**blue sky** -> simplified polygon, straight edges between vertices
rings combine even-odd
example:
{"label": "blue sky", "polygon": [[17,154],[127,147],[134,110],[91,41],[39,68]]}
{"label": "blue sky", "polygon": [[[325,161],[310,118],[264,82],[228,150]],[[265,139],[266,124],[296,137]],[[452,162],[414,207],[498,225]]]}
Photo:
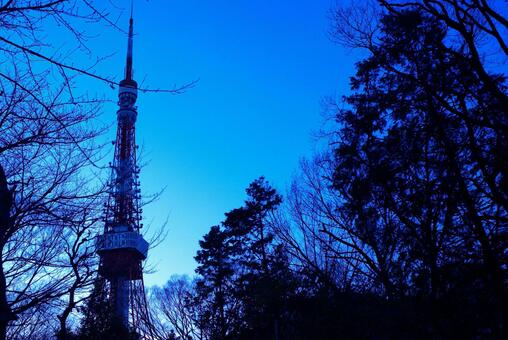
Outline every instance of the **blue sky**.
{"label": "blue sky", "polygon": [[[181,95],[140,93],[138,100],[137,140],[144,151],[143,160],[147,163],[140,174],[143,193],[153,193],[166,188],[160,199],[144,209],[145,224],[155,230],[167,219],[167,236],[163,243],[151,251],[149,260],[157,271],[144,277],[147,285],[162,284],[173,274],[192,274],[196,265],[193,258],[199,246],[198,242],[211,226],[220,222],[224,213],[242,204],[245,197],[244,190],[253,179],[263,175],[283,194],[302,157],[312,154],[315,144],[313,133],[319,130],[323,123],[321,102],[324,96],[340,96],[347,92],[349,76],[353,74],[354,54],[330,41],[328,34],[329,24],[328,12],[335,0],[270,1],[258,0],[254,1],[138,0],[135,4],[134,72],[136,80],[144,86],[166,88],[200,78],[197,86]],[[89,42],[96,55],[113,55],[97,66],[97,72],[122,78],[126,39],[121,32],[106,29]],[[117,93],[102,83],[84,81],[90,91],[115,100]],[[102,120],[114,123],[116,106],[112,103],[105,106]],[[127,27],[127,11],[118,23]]]}

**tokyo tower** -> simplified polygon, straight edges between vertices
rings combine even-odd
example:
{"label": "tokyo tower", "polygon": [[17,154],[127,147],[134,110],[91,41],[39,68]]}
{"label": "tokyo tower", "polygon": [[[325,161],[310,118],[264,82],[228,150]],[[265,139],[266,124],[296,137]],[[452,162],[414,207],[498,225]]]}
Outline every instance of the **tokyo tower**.
{"label": "tokyo tower", "polygon": [[97,252],[100,258],[99,273],[107,282],[109,302],[113,313],[112,317],[119,321],[128,329],[146,337],[150,335],[149,317],[144,290],[142,262],[146,259],[149,245],[140,233],[141,223],[141,217],[139,179],[139,168],[136,161],[135,125],[137,118],[137,109],[136,104],[138,88],[137,84],[133,77],[133,21],[131,13],[129,28],[127,54],[124,79],[119,84],[117,119],[117,132],[115,144],[114,160],[111,164],[111,176],[109,184],[109,197],[105,206],[104,233],[97,238]]}

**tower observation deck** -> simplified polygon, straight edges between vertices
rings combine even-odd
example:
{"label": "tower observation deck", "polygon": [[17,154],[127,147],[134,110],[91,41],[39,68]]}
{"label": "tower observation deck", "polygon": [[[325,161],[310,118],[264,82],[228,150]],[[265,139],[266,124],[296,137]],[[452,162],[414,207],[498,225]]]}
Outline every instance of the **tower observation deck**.
{"label": "tower observation deck", "polygon": [[133,20],[131,15],[129,29],[125,77],[120,83],[118,97],[117,124],[117,131],[113,163],[111,163],[111,176],[108,188],[109,197],[105,206],[104,233],[97,237],[97,252],[100,257],[99,274],[109,282],[109,299],[117,320],[121,321],[126,327],[132,325],[136,326],[136,314],[140,314],[140,310],[135,304],[142,305],[146,311],[146,302],[143,289],[142,261],[146,259],[149,245],[140,233],[141,223],[140,193],[139,184],[139,168],[136,161],[135,124],[137,119],[137,84],[133,77]]}

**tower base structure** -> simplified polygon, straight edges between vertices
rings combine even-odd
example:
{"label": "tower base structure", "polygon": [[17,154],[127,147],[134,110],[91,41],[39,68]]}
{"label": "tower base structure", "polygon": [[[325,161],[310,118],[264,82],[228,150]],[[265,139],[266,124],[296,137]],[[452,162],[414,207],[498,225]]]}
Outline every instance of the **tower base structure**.
{"label": "tower base structure", "polygon": [[101,260],[99,268],[99,274],[110,282],[110,289],[111,303],[114,308],[116,315],[127,328],[129,321],[129,309],[131,298],[131,285],[130,281],[138,280],[142,280],[142,261],[146,258],[148,250],[148,244],[138,232],[111,232],[98,236],[97,241],[97,251]]}
{"label": "tower base structure", "polygon": [[114,306],[115,314],[126,328],[129,324],[129,308],[130,294],[129,279],[125,277],[118,277],[110,280],[110,293],[112,297],[112,302],[114,302]]}

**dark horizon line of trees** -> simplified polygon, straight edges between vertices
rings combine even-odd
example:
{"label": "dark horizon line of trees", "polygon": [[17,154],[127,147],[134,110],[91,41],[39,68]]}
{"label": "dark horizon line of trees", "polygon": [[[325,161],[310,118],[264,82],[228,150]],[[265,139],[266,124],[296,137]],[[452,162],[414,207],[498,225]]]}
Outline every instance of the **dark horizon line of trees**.
{"label": "dark horizon line of trees", "polygon": [[[0,71],[1,102],[0,118],[0,339],[89,339],[138,338],[149,333],[158,339],[429,339],[503,339],[507,337],[508,233],[508,87],[505,68],[508,58],[508,17],[502,1],[470,0],[365,1],[335,8],[331,13],[331,38],[342,45],[365,50],[366,56],[357,63],[350,94],[331,103],[329,110],[334,123],[326,133],[328,146],[302,165],[284,198],[261,176],[247,187],[245,204],[226,213],[224,221],[204,235],[195,258],[198,264],[195,279],[173,276],[165,286],[147,290],[151,314],[137,332],[121,328],[111,316],[106,282],[97,276],[93,237],[100,227],[102,198],[107,188],[90,186],[90,175],[95,175],[103,148],[94,142],[104,129],[95,125],[101,100],[78,97],[73,90],[74,76],[64,62],[46,58],[49,67],[39,73],[37,47],[46,45],[39,35],[47,17],[59,21],[84,49],[85,36],[72,29],[76,19],[116,26],[94,1],[63,1],[25,0],[0,3],[0,52],[8,67]],[[26,38],[22,47],[15,35]]]}

